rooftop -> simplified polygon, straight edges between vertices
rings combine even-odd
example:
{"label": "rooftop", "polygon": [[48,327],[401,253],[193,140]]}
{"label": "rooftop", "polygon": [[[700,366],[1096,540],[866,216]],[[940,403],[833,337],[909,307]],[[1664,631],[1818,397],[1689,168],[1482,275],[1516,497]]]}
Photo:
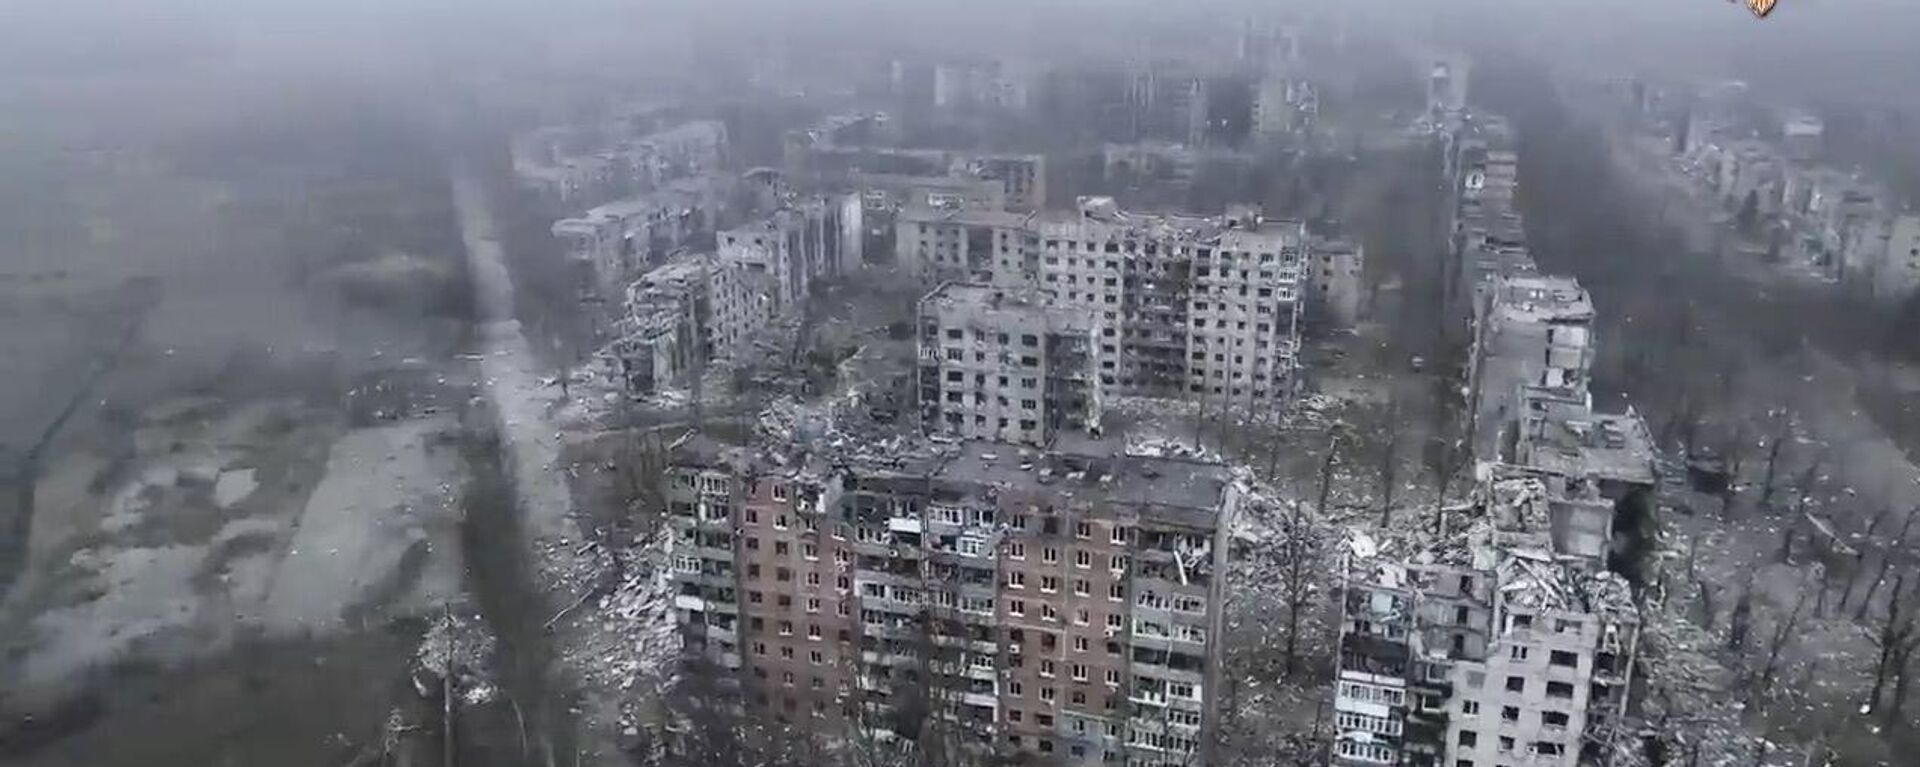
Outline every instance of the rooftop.
{"label": "rooftop", "polygon": [[1504,318],[1521,321],[1556,322],[1591,320],[1594,316],[1594,307],[1587,293],[1574,278],[1563,276],[1531,275],[1516,275],[1503,278],[1497,289],[1495,300],[1497,313]]}
{"label": "rooftop", "polygon": [[1046,325],[1035,329],[1049,331],[1064,328],[1087,331],[1097,325],[1093,311],[1087,308],[1051,305],[1043,301],[1037,294],[974,283],[946,282],[923,298],[920,305],[923,312],[930,307],[945,312],[954,312],[982,319],[1004,318],[1018,322],[1031,323],[1037,318]]}
{"label": "rooftop", "polygon": [[937,478],[1035,492],[1044,489],[1063,498],[1100,505],[1144,507],[1141,512],[1158,514],[1185,525],[1210,528],[1216,524],[1232,483],[1231,471],[1223,464],[1182,458],[1125,455],[1117,451],[1103,453],[1048,451],[990,442],[967,442],[935,472]]}
{"label": "rooftop", "polygon": [[1585,412],[1572,408],[1551,408],[1529,420],[1521,437],[1521,461],[1529,466],[1565,476],[1650,484],[1655,481],[1653,441],[1644,420],[1632,410],[1616,414]]}
{"label": "rooftop", "polygon": [[911,206],[900,211],[896,220],[904,222],[949,223],[982,226],[1017,227],[1024,225],[1033,218],[1033,214],[974,208],[934,208],[922,206]]}

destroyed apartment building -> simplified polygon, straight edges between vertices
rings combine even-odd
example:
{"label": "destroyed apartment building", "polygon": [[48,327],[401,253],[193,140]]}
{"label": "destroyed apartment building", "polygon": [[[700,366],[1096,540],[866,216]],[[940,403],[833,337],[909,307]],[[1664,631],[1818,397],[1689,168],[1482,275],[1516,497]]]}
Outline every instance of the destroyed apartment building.
{"label": "destroyed apartment building", "polygon": [[976,441],[872,445],[866,451],[779,455],[722,447],[695,435],[677,446],[666,478],[676,616],[689,652],[732,672],[742,705],[835,741],[943,738],[970,751],[1083,764],[1184,765],[1213,763],[1219,709],[1225,532],[1240,500],[1225,466],[1183,459],[1121,455],[1088,442],[1067,453]]}
{"label": "destroyed apartment building", "polygon": [[683,253],[628,284],[623,314],[615,324],[616,338],[600,352],[602,359],[620,376],[631,393],[646,393],[688,385],[688,378],[710,361],[736,358],[758,334],[782,316],[796,316],[816,280],[841,274],[860,262],[860,207],[857,195],[823,195],[794,200],[759,221],[717,234],[717,254]]}
{"label": "destroyed apartment building", "polygon": [[1518,275],[1496,277],[1484,300],[1476,305],[1467,377],[1468,411],[1471,415],[1473,455],[1483,460],[1510,454],[1515,431],[1525,412],[1541,401],[1561,401],[1585,407],[1591,402],[1587,387],[1594,355],[1592,330],[1595,312],[1590,297],[1573,277]]}
{"label": "destroyed apartment building", "polygon": [[654,191],[675,180],[719,172],[725,166],[729,140],[724,124],[715,120],[688,121],[663,127],[660,119],[640,119],[629,115],[598,126],[549,126],[515,138],[511,146],[513,170],[519,183],[546,198],[578,209],[594,206],[618,197]]}
{"label": "destroyed apartment building", "polygon": [[[1438,510],[1441,536],[1383,541],[1359,532],[1350,537],[1341,572],[1338,673],[1334,693],[1336,735],[1333,762],[1345,766],[1483,767],[1597,764],[1631,743],[1635,729],[1626,721],[1640,627],[1630,579],[1657,485],[1654,445],[1643,420],[1630,409],[1620,414],[1594,413],[1587,385],[1593,354],[1593,305],[1571,278],[1538,276],[1522,244],[1494,269],[1474,262],[1476,247],[1457,240],[1455,253],[1472,305],[1472,348],[1467,379],[1477,489],[1468,508]],[[1507,224],[1510,182],[1487,183],[1487,167],[1509,162],[1498,152],[1485,152],[1484,134],[1471,134],[1456,170],[1460,227],[1471,232],[1489,212]],[[1496,187],[1492,212],[1478,195]]]}
{"label": "destroyed apartment building", "polygon": [[1102,400],[1096,378],[1101,360],[1099,315],[1086,308],[1048,306],[1031,292],[1011,292],[987,285],[946,283],[925,297],[919,305],[919,387],[923,426],[930,432],[1038,446],[1048,446],[1063,428],[1099,434]]}
{"label": "destroyed apartment building", "polygon": [[1238,207],[1219,217],[1134,213],[1120,210],[1110,197],[1085,197],[1073,212],[1050,211],[1026,215],[974,210],[902,210],[896,224],[896,261],[929,279],[956,279],[1036,294],[1046,306],[1090,310],[1100,322],[1098,381],[1105,395],[1193,398],[1255,414],[1274,412],[1294,390],[1308,243],[1302,221],[1265,219],[1252,207]]}
{"label": "destroyed apartment building", "polygon": [[1626,715],[1639,623],[1628,581],[1607,569],[1615,508],[1579,481],[1518,468],[1499,472],[1484,484],[1464,535],[1399,554],[1358,533],[1350,540],[1342,571],[1339,661],[1334,697],[1335,765],[1496,766],[1527,763],[1571,767],[1592,762],[1626,741]]}
{"label": "destroyed apartment building", "polygon": [[616,300],[632,280],[678,251],[710,238],[725,209],[731,185],[723,175],[674,180],[659,190],[597,206],[578,217],[561,219],[553,224],[550,232],[561,242],[570,262],[579,270],[585,296]]}

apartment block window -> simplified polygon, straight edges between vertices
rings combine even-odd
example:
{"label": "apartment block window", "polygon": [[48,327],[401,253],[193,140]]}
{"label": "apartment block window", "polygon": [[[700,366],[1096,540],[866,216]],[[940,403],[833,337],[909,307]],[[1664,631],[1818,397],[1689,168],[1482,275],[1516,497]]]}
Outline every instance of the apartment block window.
{"label": "apartment block window", "polygon": [[1110,669],[1105,672],[1105,684],[1111,687],[1119,687],[1121,680],[1121,676],[1119,671]]}
{"label": "apartment block window", "polygon": [[1524,661],[1528,659],[1530,649],[1522,645],[1517,645],[1510,648],[1510,658],[1515,661]]}
{"label": "apartment block window", "polygon": [[1110,585],[1108,598],[1112,601],[1125,601],[1125,588],[1123,584],[1115,583]]}
{"label": "apartment block window", "polygon": [[1498,751],[1501,753],[1511,753],[1514,749],[1515,743],[1514,738],[1507,736],[1500,736],[1498,739]]}
{"label": "apartment block window", "polygon": [[1543,726],[1550,727],[1558,727],[1563,728],[1567,726],[1569,722],[1569,716],[1566,712],[1550,711],[1544,711],[1541,716]]}
{"label": "apartment block window", "polygon": [[1081,538],[1087,538],[1091,537],[1092,531],[1092,527],[1090,523],[1086,522],[1078,522],[1075,526],[1075,536]]}
{"label": "apartment block window", "polygon": [[1549,661],[1551,665],[1566,667],[1577,667],[1578,655],[1572,652],[1555,650],[1551,652]]}
{"label": "apartment block window", "polygon": [[1055,677],[1056,669],[1055,661],[1043,659],[1039,665],[1039,674],[1043,677]]}
{"label": "apartment block window", "polygon": [[1042,553],[1042,562],[1051,564],[1059,561],[1059,551],[1056,547],[1048,546],[1043,548]]}
{"label": "apartment block window", "polygon": [[1082,568],[1090,568],[1092,563],[1092,555],[1089,551],[1083,550],[1077,550],[1075,553],[1075,566]]}
{"label": "apartment block window", "polygon": [[1075,636],[1073,639],[1073,649],[1077,652],[1087,652],[1090,646],[1090,642],[1087,637],[1081,636]]}
{"label": "apartment block window", "polygon": [[1518,722],[1520,718],[1520,713],[1518,707],[1512,706],[1503,706],[1501,716],[1503,722]]}
{"label": "apartment block window", "polygon": [[1040,689],[1039,697],[1042,701],[1051,702],[1055,701],[1057,694],[1056,688],[1049,686],[1045,686]]}
{"label": "apartment block window", "polygon": [[1523,677],[1517,676],[1510,676],[1506,678],[1505,687],[1506,691],[1516,693],[1523,693],[1525,688],[1525,681]]}
{"label": "apartment block window", "polygon": [[1477,732],[1469,730],[1463,730],[1459,732],[1457,742],[1459,746],[1466,748],[1473,748],[1477,746]]}
{"label": "apartment block window", "polygon": [[1014,697],[1020,697],[1023,693],[1023,686],[1021,682],[1017,680],[1009,681],[1008,688],[1009,694]]}
{"label": "apartment block window", "polygon": [[1042,576],[1040,586],[1041,591],[1050,593],[1058,591],[1059,585],[1059,578],[1052,576]]}
{"label": "apartment block window", "polygon": [[1125,572],[1127,568],[1127,558],[1122,555],[1111,556],[1110,565],[1110,570],[1114,572]]}
{"label": "apartment block window", "polygon": [[806,611],[810,613],[816,613],[820,611],[821,601],[818,597],[808,597],[806,601]]}
{"label": "apartment block window", "polygon": [[1076,595],[1081,596],[1086,596],[1090,594],[1090,581],[1082,578],[1077,578],[1073,580],[1073,590]]}
{"label": "apartment block window", "polygon": [[1010,615],[1019,616],[1025,616],[1025,610],[1024,601],[1019,599],[1010,599],[1008,602],[1008,611]]}
{"label": "apartment block window", "polygon": [[818,650],[814,650],[809,652],[809,660],[812,665],[820,665],[824,664],[824,656],[822,652]]}
{"label": "apartment block window", "polygon": [[1126,528],[1122,526],[1116,525],[1110,529],[1110,542],[1116,545],[1122,545],[1126,543]]}
{"label": "apartment block window", "polygon": [[1041,602],[1042,619],[1048,621],[1058,621],[1058,611],[1051,603]]}
{"label": "apartment block window", "polygon": [[[1024,544],[1019,542],[1010,542],[1007,546],[1007,556],[1011,559],[1024,559],[1025,555]],[[1024,522],[1024,516],[1016,515],[1015,521],[1022,524],[1016,524],[1016,527],[1022,527]]]}
{"label": "apartment block window", "polygon": [[1015,589],[1023,589],[1025,585],[1025,574],[1021,571],[1015,570],[1008,573],[1007,587]]}
{"label": "apartment block window", "polygon": [[1472,700],[1463,700],[1461,710],[1463,716],[1477,716],[1480,711],[1480,706],[1478,701]]}
{"label": "apartment block window", "polygon": [[1546,688],[1546,695],[1551,698],[1569,699],[1573,697],[1574,689],[1572,684],[1566,682],[1548,681]]}
{"label": "apartment block window", "polygon": [[1077,681],[1086,681],[1088,677],[1088,667],[1084,664],[1074,663],[1070,665],[1071,677]]}
{"label": "apartment block window", "polygon": [[1024,712],[1018,709],[1009,709],[1007,717],[1009,722],[1018,723],[1022,721],[1024,716]]}
{"label": "apartment block window", "polygon": [[794,648],[782,646],[779,653],[782,659],[792,659],[794,656]]}

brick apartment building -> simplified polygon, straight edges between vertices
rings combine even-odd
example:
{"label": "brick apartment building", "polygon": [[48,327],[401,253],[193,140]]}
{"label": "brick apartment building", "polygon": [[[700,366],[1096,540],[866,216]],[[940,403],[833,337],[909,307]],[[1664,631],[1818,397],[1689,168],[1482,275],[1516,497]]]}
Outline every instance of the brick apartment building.
{"label": "brick apartment building", "polygon": [[998,442],[929,443],[877,457],[772,462],[695,438],[678,448],[667,477],[677,615],[689,652],[714,661],[737,678],[749,706],[843,744],[855,739],[948,738],[970,751],[1035,755],[1073,764],[1196,765],[1209,764],[1217,717],[1225,521],[1239,502],[1226,468],[1214,463],[1110,454],[1088,444],[1073,452],[1040,452]]}

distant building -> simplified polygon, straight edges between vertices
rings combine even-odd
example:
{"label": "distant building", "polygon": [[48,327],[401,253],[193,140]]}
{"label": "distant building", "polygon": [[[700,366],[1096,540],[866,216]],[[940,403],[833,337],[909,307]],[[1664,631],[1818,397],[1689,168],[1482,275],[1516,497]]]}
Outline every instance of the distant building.
{"label": "distant building", "polygon": [[641,135],[630,135],[631,121],[616,121],[600,130],[613,138],[589,138],[590,132],[569,127],[544,128],[516,138],[511,147],[514,172],[521,184],[551,199],[573,206],[591,206],[623,196],[652,191],[676,180],[720,172],[727,161],[728,142],[724,124],[717,121],[691,121]]}
{"label": "distant building", "polygon": [[1100,428],[1101,396],[1097,376],[1100,365],[1100,319],[1089,309],[1048,306],[1035,295],[1012,293],[987,285],[946,283],[925,297],[919,304],[919,374],[923,424],[928,432],[1038,446],[1049,446],[1063,429],[1097,434]]}
{"label": "distant building", "polygon": [[1785,153],[1791,160],[1808,161],[1819,159],[1824,149],[1824,124],[1818,117],[1805,113],[1797,113],[1785,119],[1782,130],[1782,142]]}

